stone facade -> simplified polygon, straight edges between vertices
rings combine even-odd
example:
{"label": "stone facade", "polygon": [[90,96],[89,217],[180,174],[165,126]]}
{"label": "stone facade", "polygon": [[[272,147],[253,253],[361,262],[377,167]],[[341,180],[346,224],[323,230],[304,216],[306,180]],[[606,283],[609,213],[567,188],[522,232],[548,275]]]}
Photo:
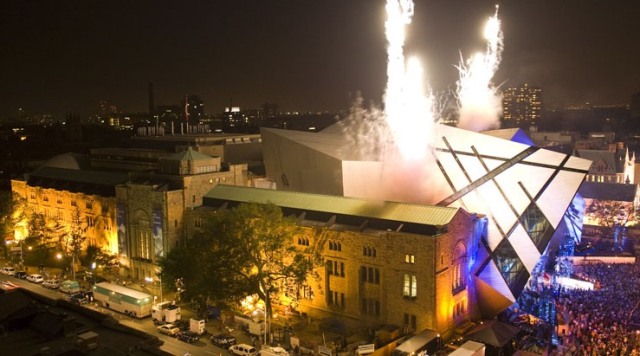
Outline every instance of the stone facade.
{"label": "stone facade", "polygon": [[[227,169],[223,169],[220,159],[202,154],[187,147],[186,151],[162,157],[157,164],[159,170],[147,171],[133,170],[116,174],[90,170],[57,168],[43,171],[26,181],[12,180],[12,190],[25,200],[28,211],[44,214],[49,227],[57,229],[61,233],[69,232],[74,216],[78,216],[81,224],[86,227],[86,245],[98,246],[110,253],[117,255],[121,265],[120,274],[142,280],[155,277],[158,273],[157,260],[169,251],[184,242],[186,237],[185,212],[202,205],[203,197],[210,189],[219,184],[240,185],[246,186],[248,182],[247,164],[229,164]],[[20,222],[13,233],[19,242],[29,234],[26,222]],[[128,162],[135,165],[136,160]]]}
{"label": "stone facade", "polygon": [[[318,269],[320,280],[308,279],[308,286],[301,288],[298,309],[314,318],[338,317],[342,320],[349,320],[352,327],[366,325],[372,327],[388,324],[401,326],[404,333],[426,329],[436,330],[444,335],[451,335],[456,325],[468,320],[477,309],[469,275],[469,254],[474,253],[473,240],[476,217],[461,210],[452,223],[441,233],[431,236],[398,232],[370,230],[358,231],[354,227],[336,226],[330,228],[305,226],[304,239],[295,242],[305,244],[308,238],[310,244],[321,243],[325,265]],[[454,271],[457,267],[463,271],[463,283],[454,288]],[[464,251],[461,255],[455,256],[456,249]]]}
{"label": "stone facade", "polygon": [[[289,214],[305,217],[298,221],[302,229],[299,235],[293,237],[292,243],[302,250],[321,251],[323,264],[316,267],[314,274],[309,276],[305,284],[288,291],[288,297],[295,295],[290,307],[315,319],[333,319],[354,331],[364,328],[376,329],[383,325],[395,325],[401,327],[403,333],[431,329],[447,337],[455,333],[455,327],[479,316],[472,275],[472,265],[476,258],[481,236],[486,233],[486,219],[459,209],[445,226],[430,225],[426,221],[416,229],[407,228],[408,222],[394,221],[396,228],[388,229],[377,223],[361,225],[362,221],[376,221],[376,217],[355,216],[338,218],[344,223],[336,223],[335,217],[326,221],[324,217],[343,213],[321,210],[319,202],[303,192],[298,199],[292,195],[299,193],[269,191],[269,197],[259,197],[265,190],[257,190],[254,201],[248,193],[243,197],[226,192],[219,197],[235,196],[229,202],[231,207],[247,198],[254,202],[266,200],[275,204],[272,194],[288,194],[282,201],[302,201],[299,206],[314,206],[313,219],[303,208],[281,207]],[[222,187],[218,187],[208,194],[204,206],[190,213],[190,235],[202,226],[202,222],[219,207],[227,206],[223,200],[209,200],[211,193]],[[369,202],[373,206],[377,206],[377,202]]]}
{"label": "stone facade", "polygon": [[[115,213],[115,197],[96,195],[83,192],[75,192],[67,190],[28,185],[26,181],[12,180],[12,191],[25,201],[27,213],[36,213],[44,215],[47,226],[61,234],[67,234],[75,220],[84,228],[87,245],[98,246],[112,253],[117,253],[117,243]],[[19,241],[28,236],[27,226],[26,222],[21,222],[15,227],[14,238]]]}

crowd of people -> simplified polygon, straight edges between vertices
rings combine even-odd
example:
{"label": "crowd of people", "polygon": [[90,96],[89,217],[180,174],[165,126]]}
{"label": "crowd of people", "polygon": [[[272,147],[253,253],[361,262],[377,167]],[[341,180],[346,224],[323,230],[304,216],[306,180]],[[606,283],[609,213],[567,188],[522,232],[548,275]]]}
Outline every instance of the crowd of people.
{"label": "crowd of people", "polygon": [[640,264],[610,264],[599,263],[580,266],[579,275],[597,283],[598,287],[593,290],[559,289],[556,298],[557,311],[562,314],[567,324],[559,336],[564,349],[568,349],[572,355],[640,355],[640,297]]}

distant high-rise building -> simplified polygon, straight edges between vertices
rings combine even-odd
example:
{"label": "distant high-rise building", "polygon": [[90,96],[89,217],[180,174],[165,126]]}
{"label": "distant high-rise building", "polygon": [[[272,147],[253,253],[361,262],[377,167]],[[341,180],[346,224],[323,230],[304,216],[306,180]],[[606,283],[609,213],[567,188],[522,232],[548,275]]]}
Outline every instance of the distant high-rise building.
{"label": "distant high-rise building", "polygon": [[522,86],[504,89],[503,96],[503,126],[508,127],[515,127],[528,128],[537,125],[541,117],[542,103],[542,89],[534,87],[529,87],[527,83]]}
{"label": "distant high-rise building", "polygon": [[261,109],[262,113],[265,118],[271,118],[277,116],[279,113],[279,107],[277,104],[271,103],[264,103],[261,107]]}
{"label": "distant high-rise building", "polygon": [[183,119],[186,121],[194,121],[196,122],[204,118],[204,104],[202,100],[196,95],[186,95],[181,102],[181,106],[183,109]]}

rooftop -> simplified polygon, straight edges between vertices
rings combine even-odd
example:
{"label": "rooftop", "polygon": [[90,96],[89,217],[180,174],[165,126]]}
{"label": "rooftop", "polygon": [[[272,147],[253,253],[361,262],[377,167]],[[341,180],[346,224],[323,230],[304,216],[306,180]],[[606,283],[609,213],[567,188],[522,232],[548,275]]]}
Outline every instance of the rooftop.
{"label": "rooftop", "polygon": [[422,225],[443,226],[449,224],[460,209],[456,208],[384,201],[375,201],[355,198],[266,189],[224,185],[217,185],[204,196],[204,205],[216,205],[216,201],[220,203],[226,201],[244,202],[246,203],[253,202],[262,204],[271,203],[285,209],[293,209],[311,212],[321,212],[359,217],[418,224]]}

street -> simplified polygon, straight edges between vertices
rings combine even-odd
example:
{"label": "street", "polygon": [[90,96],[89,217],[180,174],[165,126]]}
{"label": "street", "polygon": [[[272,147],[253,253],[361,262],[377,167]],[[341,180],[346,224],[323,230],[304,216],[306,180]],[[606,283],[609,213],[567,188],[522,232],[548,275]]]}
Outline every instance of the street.
{"label": "street", "polygon": [[[227,355],[228,351],[213,345],[209,342],[209,337],[218,332],[213,323],[206,326],[207,332],[202,336],[200,340],[192,344],[187,343],[166,335],[158,333],[154,324],[151,318],[138,319],[97,305],[94,301],[93,303],[83,304],[83,307],[90,308],[100,312],[111,316],[123,325],[137,329],[156,336],[165,343],[160,348],[165,351],[178,356],[184,355],[188,353],[192,355]],[[53,299],[64,299],[66,295],[58,290],[52,290],[33,283],[10,276],[0,274],[0,280],[9,281],[23,288]],[[251,343],[250,337],[241,330],[235,330],[230,333],[236,337],[239,343]],[[182,308],[182,319],[187,320],[194,315],[192,311]]]}

